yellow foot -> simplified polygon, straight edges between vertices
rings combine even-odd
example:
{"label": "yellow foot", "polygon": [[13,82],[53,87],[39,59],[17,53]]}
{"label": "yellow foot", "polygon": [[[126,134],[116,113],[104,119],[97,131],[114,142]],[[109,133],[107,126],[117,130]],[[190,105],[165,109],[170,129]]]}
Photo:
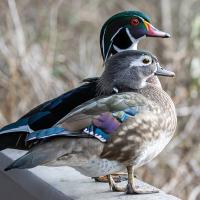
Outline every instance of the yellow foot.
{"label": "yellow foot", "polygon": [[155,189],[149,190],[145,190],[139,189],[132,185],[133,184],[128,183],[127,186],[126,193],[129,194],[146,194],[159,193],[159,190]]}

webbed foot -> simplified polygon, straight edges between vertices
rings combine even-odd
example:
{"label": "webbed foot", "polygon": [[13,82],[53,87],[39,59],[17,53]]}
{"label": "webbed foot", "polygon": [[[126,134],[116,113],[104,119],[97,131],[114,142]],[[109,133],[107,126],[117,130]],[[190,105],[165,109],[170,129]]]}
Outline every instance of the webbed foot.
{"label": "webbed foot", "polygon": [[148,194],[157,193],[160,191],[156,189],[149,189],[149,190],[145,188],[145,189],[140,188],[136,187],[134,183],[135,183],[134,177],[134,173],[133,166],[127,166],[128,178],[128,182],[126,190],[127,195],[128,194]]}
{"label": "webbed foot", "polygon": [[129,183],[128,182],[127,187],[126,193],[129,194],[148,194],[157,193],[160,191],[156,189],[148,189],[150,190],[146,189],[143,189],[135,187],[133,184]]}

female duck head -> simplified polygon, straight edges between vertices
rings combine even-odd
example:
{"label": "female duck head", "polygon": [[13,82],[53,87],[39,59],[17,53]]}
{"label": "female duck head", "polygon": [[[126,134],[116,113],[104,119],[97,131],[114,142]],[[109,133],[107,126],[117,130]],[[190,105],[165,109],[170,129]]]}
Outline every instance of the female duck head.
{"label": "female duck head", "polygon": [[148,52],[143,51],[131,50],[127,50],[129,51],[124,51],[116,54],[109,59],[105,64],[105,70],[102,75],[100,79],[99,84],[100,92],[106,94],[110,94],[114,87],[123,91],[129,89],[141,89],[147,85],[147,79],[155,75],[166,76],[172,77],[176,75],[173,72],[163,69],[160,65],[156,57]]}

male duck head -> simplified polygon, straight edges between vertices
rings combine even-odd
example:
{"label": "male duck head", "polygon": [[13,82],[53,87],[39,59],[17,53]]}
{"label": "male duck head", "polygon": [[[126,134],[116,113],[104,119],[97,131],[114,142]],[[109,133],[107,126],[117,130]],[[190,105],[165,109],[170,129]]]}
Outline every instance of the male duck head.
{"label": "male duck head", "polygon": [[156,57],[148,52],[144,51],[132,50],[128,50],[116,54],[111,57],[107,61],[105,65],[105,69],[99,81],[99,86],[101,93],[108,94],[112,92],[113,88],[119,89],[123,91],[133,89],[141,89],[147,85],[147,80],[155,75],[172,77],[176,75],[173,72],[163,69],[160,65]]}
{"label": "male duck head", "polygon": [[105,60],[112,54],[116,54],[114,53],[119,52],[130,49],[135,50],[137,49],[137,45],[140,39],[144,37],[144,36],[151,37],[159,37],[166,38],[170,37],[170,35],[155,28],[150,22],[150,18],[146,15],[143,13],[139,11],[125,11],[117,14],[113,16],[106,21],[102,27],[100,34],[100,42],[101,52],[104,60]]}

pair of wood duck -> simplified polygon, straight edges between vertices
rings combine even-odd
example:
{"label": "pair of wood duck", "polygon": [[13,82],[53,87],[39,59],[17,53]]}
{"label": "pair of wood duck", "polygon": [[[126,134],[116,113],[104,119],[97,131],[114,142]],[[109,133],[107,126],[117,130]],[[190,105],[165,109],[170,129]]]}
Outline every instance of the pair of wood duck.
{"label": "pair of wood duck", "polygon": [[[115,191],[125,191],[130,194],[139,193],[150,193],[156,191],[142,191],[134,186],[133,169],[147,163],[160,153],[173,136],[176,126],[176,117],[174,105],[169,96],[164,92],[156,75],[170,76],[174,76],[174,73],[161,68],[156,57],[145,51],[136,51],[139,40],[145,36],[154,37],[169,37],[169,34],[160,31],[152,26],[148,17],[142,13],[137,11],[126,11],[113,16],[103,25],[100,36],[100,45],[103,58],[105,62],[105,70],[100,78],[87,79],[85,84],[66,93],[56,98],[42,104],[32,110],[14,123],[3,127],[0,131],[0,149],[11,148],[30,150],[29,152],[6,168],[8,170],[15,168],[30,168],[39,165],[46,165],[59,166],[66,165],[74,168],[87,176],[93,177],[105,175],[108,175],[110,187]],[[118,172],[127,168],[128,174],[128,183],[126,188],[121,188],[115,183],[110,174]],[[100,131],[101,136],[108,136],[103,143],[95,138],[97,134],[96,130]],[[86,127],[93,127],[94,136],[92,136],[85,131]]]}

